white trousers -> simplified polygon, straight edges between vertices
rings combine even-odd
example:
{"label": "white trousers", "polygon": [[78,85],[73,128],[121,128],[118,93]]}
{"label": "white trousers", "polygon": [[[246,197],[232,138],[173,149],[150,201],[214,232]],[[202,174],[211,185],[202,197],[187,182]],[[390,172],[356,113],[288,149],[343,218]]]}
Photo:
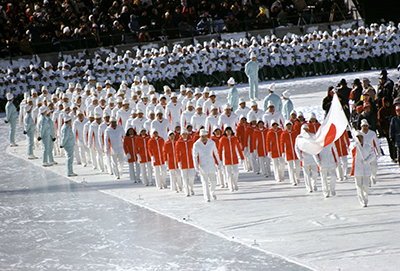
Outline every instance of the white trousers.
{"label": "white trousers", "polygon": [[160,165],[158,166],[154,166],[155,174],[155,180],[157,188],[161,189],[163,188],[167,188],[166,181],[166,169],[165,165]]}
{"label": "white trousers", "polygon": [[377,159],[374,159],[370,164],[371,171],[371,175],[370,177],[371,183],[376,184],[376,178],[378,167]]}
{"label": "white trousers", "polygon": [[316,188],[317,172],[318,172],[317,167],[316,165],[307,165],[302,167],[304,176],[304,179],[307,191],[311,192],[314,190],[316,191],[317,186]]}
{"label": "white trousers", "polygon": [[216,179],[218,184],[222,186],[226,186],[225,185],[226,180],[224,180],[225,174],[224,170],[220,170],[219,166],[218,168],[217,166],[217,172],[216,170],[217,177]]}
{"label": "white trousers", "polygon": [[348,158],[347,156],[343,156],[339,158],[338,162],[338,166],[336,169],[337,176],[339,179],[339,181],[343,181],[346,177],[347,179],[348,165]]}
{"label": "white trousers", "polygon": [[289,179],[292,184],[299,184],[300,176],[300,161],[298,160],[289,160],[291,161],[287,161]]}
{"label": "white trousers", "polygon": [[238,190],[238,176],[239,178],[238,164],[234,165],[228,165],[224,166],[225,172],[226,180],[228,184],[228,188],[233,192],[234,190]]}
{"label": "white trousers", "polygon": [[81,164],[86,165],[87,163],[88,148],[85,146],[80,146],[78,147],[79,149],[79,154],[77,151],[76,160],[77,158],[77,163],[83,163]]}
{"label": "white trousers", "polygon": [[136,175],[135,170],[136,172],[136,167],[135,162],[128,162],[129,167],[129,171],[130,181],[137,183],[135,182],[137,182]]}
{"label": "white trousers", "polygon": [[134,161],[135,167],[136,179],[139,183],[140,181],[140,175],[141,169],[140,164],[137,160],[135,163]]}
{"label": "white trousers", "polygon": [[97,169],[97,159],[96,150],[92,149],[94,148],[89,148],[90,158],[93,169]]}
{"label": "white trousers", "polygon": [[111,160],[110,156],[108,152],[105,152],[104,155],[103,159],[103,163],[105,166],[107,170],[107,171],[110,175],[113,174],[111,166]]}
{"label": "white trousers", "polygon": [[[337,178],[336,174],[335,169],[321,169],[320,172],[321,179],[323,192],[324,196],[327,197],[330,195],[334,196],[336,194],[335,190],[336,180]],[[330,180],[328,183],[328,176],[330,176]]]}
{"label": "white trousers", "polygon": [[170,186],[171,190],[176,191],[181,191],[182,189],[182,182],[181,178],[180,169],[171,169],[169,170],[170,180]]}
{"label": "white trousers", "polygon": [[248,149],[248,147],[244,148],[244,154],[243,152],[245,159],[243,165],[244,166],[244,170],[249,171],[253,170],[252,169],[251,155]]}
{"label": "white trousers", "polygon": [[146,162],[144,163],[140,163],[140,171],[142,178],[142,183],[146,185],[147,187],[150,183],[150,185],[154,184],[152,182],[152,169],[151,162]]}
{"label": "white trousers", "polygon": [[250,153],[250,159],[252,170],[254,173],[258,173],[259,172],[258,157],[256,153],[257,152],[252,152],[254,153]]}
{"label": "white trousers", "polygon": [[115,176],[115,177],[120,178],[122,177],[123,171],[124,158],[124,154],[120,153],[122,154],[119,154],[111,155],[111,163],[112,171]]}
{"label": "white trousers", "polygon": [[104,171],[103,155],[104,155],[101,149],[98,149],[94,150],[94,151],[96,155],[97,165],[99,170],[102,172]]}
{"label": "white trousers", "polygon": [[355,179],[356,186],[358,198],[360,203],[362,206],[366,206],[368,203],[368,194],[370,178],[366,176],[356,176]]}
{"label": "white trousers", "polygon": [[285,164],[284,159],[283,157],[280,157],[276,158],[272,158],[273,169],[274,173],[275,180],[278,182],[283,182],[284,180],[284,168]]}
{"label": "white trousers", "polygon": [[215,176],[215,172],[211,173],[201,173],[200,175],[202,184],[204,199],[206,200],[210,200],[212,195],[213,197],[215,194],[216,180]]}
{"label": "white trousers", "polygon": [[271,169],[270,164],[271,164],[270,160],[272,160],[267,156],[261,156],[263,157],[258,157],[259,167],[261,169],[261,173],[264,175],[269,176],[271,175]]}
{"label": "white trousers", "polygon": [[184,190],[187,196],[190,196],[190,193],[193,192],[193,188],[195,172],[194,169],[182,169],[181,172],[183,184]]}

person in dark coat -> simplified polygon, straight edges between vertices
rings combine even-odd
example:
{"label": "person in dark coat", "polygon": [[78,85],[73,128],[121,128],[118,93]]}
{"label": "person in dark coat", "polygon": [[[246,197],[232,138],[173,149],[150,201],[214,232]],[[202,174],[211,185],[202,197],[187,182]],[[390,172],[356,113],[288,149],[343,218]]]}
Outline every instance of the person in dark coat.
{"label": "person in dark coat", "polygon": [[378,86],[377,96],[378,106],[380,109],[383,105],[382,104],[382,98],[385,97],[389,98],[391,102],[396,98],[394,95],[393,89],[394,85],[391,80],[389,81],[387,77],[387,75],[383,75],[383,73],[380,77],[380,82]]}
{"label": "person in dark coat", "polygon": [[341,79],[341,80],[339,83],[339,89],[337,90],[338,96],[342,106],[347,118],[349,119],[350,115],[349,106],[348,106],[351,90],[348,86],[347,88],[347,83],[345,79]]}
{"label": "person in dark coat", "polygon": [[389,138],[392,143],[394,146],[397,158],[398,158],[397,161],[399,163],[399,167],[400,165],[400,119],[400,106],[396,106],[395,110],[396,112],[396,116],[391,119],[389,131]]}
{"label": "person in dark coat", "polygon": [[371,108],[371,104],[368,102],[364,102],[364,109],[359,118],[358,117],[357,125],[356,129],[359,130],[361,129],[361,121],[362,119],[366,119],[368,121],[369,125],[369,129],[375,132],[378,130],[376,129],[380,129],[378,120],[377,115],[376,113],[372,112]]}
{"label": "person in dark coat", "polygon": [[353,102],[353,104],[356,104],[360,100],[363,90],[360,79],[355,79],[353,83],[353,88],[350,94],[350,98]]}
{"label": "person in dark coat", "polygon": [[334,91],[334,87],[332,86],[331,85],[328,89],[328,91],[327,95],[323,100],[322,107],[325,112],[325,117],[328,114],[332,101]]}
{"label": "person in dark coat", "polygon": [[378,112],[378,120],[380,124],[381,128],[383,134],[381,136],[385,137],[387,139],[390,156],[392,160],[395,160],[395,155],[393,142],[389,140],[389,132],[390,122],[393,117],[396,116],[394,104],[393,106],[390,101],[387,97],[383,97],[383,106]]}

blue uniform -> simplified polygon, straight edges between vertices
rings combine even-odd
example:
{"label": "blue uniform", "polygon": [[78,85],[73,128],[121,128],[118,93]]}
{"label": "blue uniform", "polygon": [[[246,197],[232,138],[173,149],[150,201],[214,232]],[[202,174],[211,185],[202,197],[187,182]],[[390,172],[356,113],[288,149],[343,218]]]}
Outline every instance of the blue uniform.
{"label": "blue uniform", "polygon": [[281,99],[278,95],[274,93],[270,93],[264,100],[264,111],[267,111],[268,109],[268,101],[270,101],[274,104],[276,112],[277,111],[282,112],[282,103]]}
{"label": "blue uniform", "polygon": [[13,143],[15,143],[15,138],[16,126],[18,118],[18,114],[15,106],[12,101],[8,101],[6,105],[6,119],[10,125],[10,135],[9,140],[10,138],[10,144]]}
{"label": "blue uniform", "polygon": [[27,152],[28,156],[33,155],[34,138],[35,132],[35,126],[34,121],[31,115],[31,113],[26,113],[24,117],[23,123],[24,125],[24,130],[27,134],[28,140],[28,148]]}
{"label": "blue uniform", "polygon": [[293,109],[293,105],[292,101],[288,98],[287,99],[283,101],[282,109],[282,113],[285,119],[286,120],[290,120],[291,118],[290,114]]}
{"label": "blue uniform", "polygon": [[238,107],[239,99],[238,91],[237,90],[235,86],[233,86],[229,89],[228,94],[228,98],[227,96],[228,102],[232,107],[233,112],[235,112]]}
{"label": "blue uniform", "polygon": [[259,65],[258,61],[250,61],[246,63],[245,68],[245,73],[247,76],[249,80],[249,87],[250,89],[249,94],[249,98],[251,99],[258,98],[258,77]]}
{"label": "blue uniform", "polygon": [[46,116],[46,120],[48,123],[50,134],[50,139],[48,143],[48,151],[49,163],[53,163],[54,162],[53,153],[54,143],[53,139],[56,138],[55,132],[56,132],[54,123],[50,117],[48,116]]}
{"label": "blue uniform", "polygon": [[65,149],[67,161],[66,160],[67,170],[67,175],[70,175],[74,173],[73,170],[73,158],[74,154],[75,138],[71,128],[66,122],[62,127],[61,130],[61,141],[60,146],[61,146]]}
{"label": "blue uniform", "polygon": [[39,116],[37,124],[38,135],[41,139],[42,143],[42,154],[43,152],[42,160],[43,164],[48,163],[50,163],[49,158],[49,153],[48,155],[49,149],[49,141],[51,140],[50,133],[50,127],[46,118],[43,114]]}

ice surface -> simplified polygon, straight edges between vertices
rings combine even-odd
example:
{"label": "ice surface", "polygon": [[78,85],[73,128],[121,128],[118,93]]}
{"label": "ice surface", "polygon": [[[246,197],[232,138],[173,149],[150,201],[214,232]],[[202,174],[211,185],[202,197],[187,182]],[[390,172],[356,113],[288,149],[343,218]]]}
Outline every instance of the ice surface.
{"label": "ice surface", "polygon": [[[83,265],[86,269],[109,270],[145,269],[152,270],[233,270],[265,270],[274,268],[278,270],[301,270],[300,265],[293,265],[284,259],[318,270],[397,270],[400,254],[400,200],[399,167],[389,161],[388,155],[379,159],[378,183],[371,188],[369,208],[361,208],[357,200],[354,182],[351,178],[337,184],[337,197],[323,199],[319,180],[317,193],[308,194],[302,181],[299,187],[292,187],[288,182],[278,183],[271,177],[266,179],[240,170],[239,191],[232,193],[224,189],[217,189],[218,200],[210,203],[204,203],[200,182],[195,184],[195,196],[188,198],[168,190],[161,190],[128,182],[127,167],[121,181],[116,181],[108,175],[74,165],[79,176],[68,181],[56,174],[64,172],[64,158],[55,157],[60,164],[45,170],[39,166],[41,161],[27,162],[3,153],[6,143],[2,142],[1,171],[2,175],[0,205],[0,235],[6,246],[0,246],[0,269],[38,269],[71,268],[75,270]],[[334,85],[342,78],[346,78],[349,84],[356,78],[368,77],[376,87],[379,72],[369,72],[280,81],[276,81],[276,93],[280,95],[285,89],[290,89],[296,110],[307,114],[313,110],[322,122],[321,102],[329,86]],[[7,148],[8,153],[18,157],[25,157],[25,141],[17,148]],[[219,101],[225,102],[227,87],[215,88]],[[238,85],[240,96],[247,98],[247,85]],[[265,97],[268,83],[261,83],[259,97]],[[0,123],[0,135],[5,138],[9,128]],[[394,78],[398,73],[390,69],[389,77]],[[387,155],[387,147],[383,139],[382,144]],[[84,177],[87,183],[81,184]]]}

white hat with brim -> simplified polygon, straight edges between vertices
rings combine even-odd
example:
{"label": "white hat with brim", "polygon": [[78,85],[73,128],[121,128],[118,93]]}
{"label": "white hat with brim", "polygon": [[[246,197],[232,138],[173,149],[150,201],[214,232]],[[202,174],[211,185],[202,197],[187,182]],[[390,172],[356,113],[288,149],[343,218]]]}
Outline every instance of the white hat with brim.
{"label": "white hat with brim", "polygon": [[203,136],[208,135],[208,133],[205,129],[201,129],[199,134],[201,135],[199,136]]}

